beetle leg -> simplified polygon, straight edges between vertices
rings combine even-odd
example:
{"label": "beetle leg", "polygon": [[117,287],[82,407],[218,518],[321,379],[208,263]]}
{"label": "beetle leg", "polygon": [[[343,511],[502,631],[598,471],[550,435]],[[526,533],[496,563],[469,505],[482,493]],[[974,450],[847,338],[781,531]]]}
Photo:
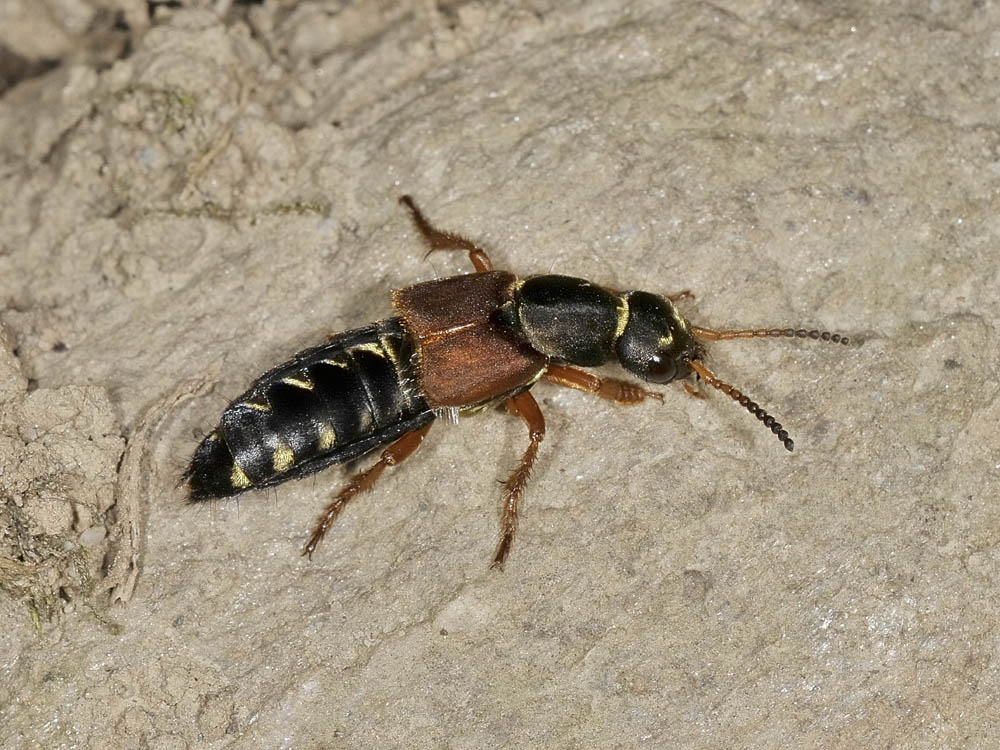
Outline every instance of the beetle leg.
{"label": "beetle leg", "polygon": [[429,431],[431,423],[420,428],[410,431],[387,447],[382,453],[379,461],[366,470],[356,473],[328,506],[318,520],[310,538],[303,550],[302,554],[311,557],[320,542],[337,517],[349,501],[362,492],[372,489],[386,467],[398,465],[415,451]]}
{"label": "beetle leg", "polygon": [[689,395],[698,399],[703,400],[707,400],[707,395],[701,391],[696,387],[692,385],[687,381],[683,381],[682,384],[685,389]]}
{"label": "beetle leg", "polygon": [[600,378],[577,368],[552,364],[542,377],[555,384],[595,394],[604,399],[614,401],[619,404],[628,405],[640,403],[646,398],[654,398],[663,403],[663,394],[646,390],[634,383],[614,378]]}
{"label": "beetle leg", "polygon": [[687,288],[676,293],[665,295],[667,299],[674,303],[682,300],[686,301],[695,299],[695,295]]}
{"label": "beetle leg", "polygon": [[519,466],[504,483],[504,507],[501,522],[500,538],[491,567],[502,569],[511,547],[518,521],[517,511],[519,499],[522,495],[538,452],[539,446],[545,435],[545,425],[544,418],[534,398],[527,390],[505,402],[508,412],[521,418],[528,427],[531,444],[524,453]]}
{"label": "beetle leg", "polygon": [[469,258],[477,272],[493,271],[493,265],[485,251],[466,238],[456,234],[436,229],[427,220],[409,195],[404,195],[399,199],[400,203],[407,207],[411,213],[413,221],[429,249],[428,255],[436,250],[459,250],[468,252]]}

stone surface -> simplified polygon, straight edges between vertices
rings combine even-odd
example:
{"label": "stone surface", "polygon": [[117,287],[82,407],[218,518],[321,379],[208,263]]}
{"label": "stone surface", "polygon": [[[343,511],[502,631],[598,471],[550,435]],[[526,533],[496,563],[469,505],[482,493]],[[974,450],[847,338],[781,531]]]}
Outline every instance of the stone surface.
{"label": "stone surface", "polygon": [[[0,745],[7,747],[457,747],[991,747],[997,734],[1000,538],[996,312],[1000,287],[999,11],[994,5],[638,2],[594,3],[185,3],[138,22],[115,63],[81,53],[16,82],[0,99],[0,375],[0,481],[3,605],[0,609]],[[189,508],[176,484],[197,441],[254,376],[328,334],[389,315],[389,289],[467,269],[460,258],[424,256],[397,198],[411,192],[437,225],[480,239],[502,269],[577,274],[616,288],[695,292],[683,308],[695,324],[714,327],[801,324],[847,332],[860,342],[849,348],[780,341],[715,344],[707,362],[777,415],[797,440],[792,455],[720,393],[700,402],[671,385],[662,404],[622,408],[542,384],[534,390],[549,424],[511,559],[502,574],[487,569],[497,534],[498,487],[527,443],[522,424],[498,412],[435,427],[417,455],[346,511],[312,561],[298,555],[313,520],[346,473],[341,469],[225,503]],[[34,585],[53,595],[51,612],[18,591]]]}

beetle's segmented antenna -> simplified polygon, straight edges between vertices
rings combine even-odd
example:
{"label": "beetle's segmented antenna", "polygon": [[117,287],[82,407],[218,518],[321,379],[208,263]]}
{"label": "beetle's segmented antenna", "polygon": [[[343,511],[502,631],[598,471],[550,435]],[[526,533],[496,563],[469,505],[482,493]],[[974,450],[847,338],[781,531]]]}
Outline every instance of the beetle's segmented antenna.
{"label": "beetle's segmented antenna", "polygon": [[772,337],[807,338],[846,345],[850,344],[850,339],[842,334],[815,329],[771,328],[731,330],[717,330],[691,326],[691,332],[697,337],[705,340],[716,341],[735,339]]}
{"label": "beetle's segmented antenna", "polygon": [[755,402],[735,387],[720,380],[706,367],[696,360],[691,360],[688,364],[705,382],[729,396],[757,418],[778,437],[788,451],[792,451],[794,447],[794,442],[789,436],[787,431],[783,429],[782,425],[777,421]]}

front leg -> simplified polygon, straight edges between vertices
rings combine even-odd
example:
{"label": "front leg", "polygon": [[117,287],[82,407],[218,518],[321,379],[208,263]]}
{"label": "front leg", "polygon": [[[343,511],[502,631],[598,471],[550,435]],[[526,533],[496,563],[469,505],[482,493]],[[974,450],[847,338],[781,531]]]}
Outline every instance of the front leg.
{"label": "front leg", "polygon": [[663,403],[663,394],[646,390],[637,384],[614,378],[600,378],[582,370],[566,366],[553,365],[548,368],[544,375],[544,379],[555,384],[595,394],[601,398],[625,405],[637,404],[648,398],[653,398]]}

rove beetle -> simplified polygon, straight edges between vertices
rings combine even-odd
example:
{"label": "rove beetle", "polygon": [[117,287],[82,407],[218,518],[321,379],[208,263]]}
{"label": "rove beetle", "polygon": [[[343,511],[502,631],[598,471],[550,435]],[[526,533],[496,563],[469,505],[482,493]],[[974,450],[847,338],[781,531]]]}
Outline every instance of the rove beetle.
{"label": "rove beetle", "polygon": [[[613,361],[643,381],[660,384],[695,376],[732,398],[769,428],[790,452],[794,443],[780,423],[742,392],[717,378],[704,364],[704,342],[739,338],[796,337],[848,344],[848,337],[824,331],[786,328],[718,330],[691,326],[672,304],[689,293],[665,297],[642,291],[615,292],[579,278],[550,274],[519,278],[508,272],[495,270],[485,251],[465,237],[433,228],[409,196],[400,198],[430,251],[447,250],[467,252],[476,273],[428,281],[393,292],[393,304],[398,316],[330,337],[325,344],[303,351],[256,379],[247,391],[225,408],[218,426],[199,445],[184,476],[192,502],[225,497],[307,476],[334,464],[343,463],[388,444],[374,466],[353,475],[320,516],[302,554],[311,556],[340,512],[358,494],[372,488],[386,467],[399,464],[417,449],[437,417],[455,418],[501,404],[527,424],[530,442],[518,466],[504,484],[500,539],[491,565],[502,569],[515,535],[519,503],[545,433],[544,418],[529,389],[541,379],[630,406],[651,397],[662,402],[662,394],[617,378],[601,378],[577,368],[594,367]],[[688,383],[683,383],[690,394],[704,397]]]}

